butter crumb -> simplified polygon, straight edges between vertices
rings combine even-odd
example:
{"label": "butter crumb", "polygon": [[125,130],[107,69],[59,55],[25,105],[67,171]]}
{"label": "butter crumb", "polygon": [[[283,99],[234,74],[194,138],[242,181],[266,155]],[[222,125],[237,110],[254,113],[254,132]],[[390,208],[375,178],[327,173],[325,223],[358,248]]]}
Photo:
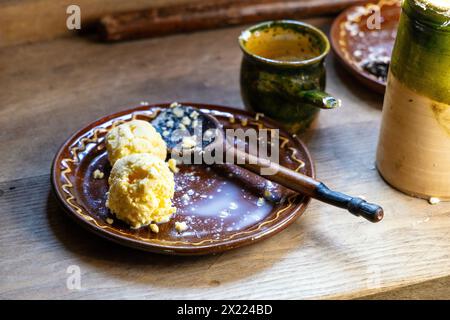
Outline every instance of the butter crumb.
{"label": "butter crumb", "polygon": [[159,232],[159,228],[157,224],[152,223],[152,224],[149,225],[149,227],[152,232],[157,233]]}
{"label": "butter crumb", "polygon": [[169,222],[169,221],[171,217],[169,216],[165,217],[163,217],[160,221],[159,223],[165,223]]}
{"label": "butter crumb", "polygon": [[177,163],[175,159],[169,159],[168,161],[168,165],[170,169],[173,173],[175,173],[179,172],[179,168],[177,168]]}
{"label": "butter crumb", "polygon": [[260,207],[264,205],[265,203],[265,199],[261,197],[259,199],[258,197],[257,203],[256,203],[258,207]]}
{"label": "butter crumb", "polygon": [[208,129],[204,134],[204,140],[209,140],[207,141],[213,140],[211,139],[217,135],[217,132],[213,129]]}
{"label": "butter crumb", "polygon": [[98,169],[96,169],[93,173],[93,178],[96,179],[103,179],[104,177],[104,173]]}
{"label": "butter crumb", "polygon": [[176,107],[175,109],[174,107],[173,113],[176,117],[181,118],[184,116],[184,110],[182,108]]}
{"label": "butter crumb", "polygon": [[111,225],[112,224],[114,223],[114,220],[111,218],[106,218],[106,222]]}
{"label": "butter crumb", "polygon": [[186,136],[188,137],[183,137],[182,142],[182,147],[185,149],[190,149],[196,146],[196,136]]}
{"label": "butter crumb", "polygon": [[194,110],[190,115],[191,118],[193,119],[197,119],[199,114],[198,112]]}
{"label": "butter crumb", "polygon": [[187,230],[188,226],[187,226],[186,222],[175,222],[175,228],[178,233],[180,233],[186,230]]}
{"label": "butter crumb", "polygon": [[440,203],[440,199],[436,197],[432,197],[429,199],[429,203],[432,205],[435,205]]}
{"label": "butter crumb", "polygon": [[189,126],[191,123],[191,119],[189,117],[185,116],[182,118],[182,122],[181,120],[182,124],[184,124],[185,126]]}
{"label": "butter crumb", "polygon": [[170,108],[174,108],[178,106],[179,106],[181,105],[177,102],[173,102],[170,106]]}
{"label": "butter crumb", "polygon": [[272,194],[270,190],[266,189],[264,191],[264,198],[269,199],[271,199],[272,198]]}

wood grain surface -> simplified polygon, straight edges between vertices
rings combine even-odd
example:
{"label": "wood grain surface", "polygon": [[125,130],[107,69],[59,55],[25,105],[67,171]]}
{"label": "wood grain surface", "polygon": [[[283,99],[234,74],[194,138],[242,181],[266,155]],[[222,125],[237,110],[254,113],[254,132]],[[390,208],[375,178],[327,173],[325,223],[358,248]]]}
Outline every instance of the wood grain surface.
{"label": "wood grain surface", "polygon": [[291,1],[269,0],[249,0],[245,1],[235,0],[216,0],[214,1],[194,1],[187,4],[173,5],[107,15],[101,18],[98,26],[99,34],[102,40],[111,41],[116,41],[140,38],[146,38],[177,33],[197,31],[237,25],[248,24],[270,20],[289,19],[296,19],[336,14],[349,6],[366,2],[367,0],[358,1],[354,0],[327,1],[317,0],[301,1],[295,0]]}
{"label": "wood grain surface", "polygon": [[[0,226],[0,298],[80,298],[194,299],[199,298],[225,299],[230,298],[353,298],[382,292],[435,279],[439,282],[450,275],[450,202],[433,206],[422,200],[410,198],[394,190],[382,181],[374,166],[375,151],[381,112],[382,98],[357,85],[335,62],[332,56],[328,62],[328,91],[343,99],[342,109],[321,112],[316,125],[303,137],[316,162],[317,176],[331,187],[353,195],[361,195],[385,208],[385,219],[376,225],[354,217],[342,210],[314,201],[302,217],[279,235],[255,245],[214,256],[184,258],[154,255],[125,248],[91,235],[64,215],[50,189],[49,173],[51,160],[60,144],[75,130],[104,115],[138,104],[142,101],[159,102],[179,100],[220,104],[242,107],[239,91],[238,78],[241,55],[236,40],[241,27],[110,45],[93,43],[80,38],[67,38],[43,43],[5,48],[0,51],[0,128],[0,212],[2,219]],[[81,272],[81,290],[69,290],[65,284],[68,278],[67,267],[77,265]],[[309,21],[327,31],[330,22],[328,18]],[[447,285],[437,296],[450,298]]]}
{"label": "wood grain surface", "polygon": [[0,30],[0,47],[53,39],[57,37],[72,35],[76,32],[66,28],[66,20],[68,16],[66,12],[67,7],[72,4],[76,4],[80,7],[81,13],[81,29],[85,28],[88,24],[97,19],[102,15],[111,13],[160,6],[164,4],[178,4],[190,2],[193,0],[129,0],[125,1],[107,0],[77,0],[76,2],[69,0],[0,0],[0,21],[2,21],[2,27]]}
{"label": "wood grain surface", "polygon": [[[218,3],[235,2],[239,0],[129,0],[125,1],[109,0],[77,0],[76,2],[69,0],[0,0],[0,20],[2,23],[0,30],[0,47],[10,46],[20,44],[54,39],[63,36],[68,36],[76,34],[78,30],[68,30],[66,26],[66,20],[69,16],[66,12],[68,5],[75,4],[80,7],[81,15],[81,31],[86,31],[92,23],[104,15],[128,11],[198,2],[211,3],[213,2]],[[313,13],[318,11],[314,8],[327,7],[335,8],[342,6],[343,2],[348,4],[360,2],[362,0],[296,0],[305,5],[305,9]]]}

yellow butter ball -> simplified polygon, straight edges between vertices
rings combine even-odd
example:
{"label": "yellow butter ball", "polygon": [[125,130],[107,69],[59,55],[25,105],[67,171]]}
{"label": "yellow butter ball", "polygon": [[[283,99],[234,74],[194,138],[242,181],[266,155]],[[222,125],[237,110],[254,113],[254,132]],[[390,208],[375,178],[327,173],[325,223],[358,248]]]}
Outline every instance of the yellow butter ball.
{"label": "yellow butter ball", "polygon": [[106,205],[117,218],[136,228],[154,223],[167,222],[176,209],[172,204],[172,199],[174,195],[174,177],[166,162],[157,157],[147,153],[138,153],[123,157],[116,162],[113,167],[109,177],[109,182],[110,188],[107,199]]}
{"label": "yellow butter ball", "polygon": [[108,134],[105,142],[109,160],[112,165],[121,158],[132,154],[141,153],[148,153],[153,155],[164,161],[167,154],[167,148],[165,143],[161,136],[149,122],[141,120],[132,120],[132,121],[124,123],[112,129]]}

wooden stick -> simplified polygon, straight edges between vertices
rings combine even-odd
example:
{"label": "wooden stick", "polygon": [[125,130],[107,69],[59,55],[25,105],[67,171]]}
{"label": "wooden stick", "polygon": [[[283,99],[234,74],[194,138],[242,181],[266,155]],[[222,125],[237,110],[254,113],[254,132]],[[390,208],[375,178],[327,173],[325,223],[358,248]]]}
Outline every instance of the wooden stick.
{"label": "wooden stick", "polygon": [[[268,159],[249,153],[236,147],[235,142],[227,139],[217,118],[210,114],[199,111],[202,123],[208,126],[202,128],[204,132],[211,129],[217,132],[212,142],[200,149],[200,151],[195,149],[179,149],[170,147],[171,141],[166,142],[169,147],[169,153],[178,152],[179,156],[184,157],[191,155],[196,152],[215,152],[215,150],[223,150],[226,160],[231,159],[233,163],[290,189],[297,192],[334,206],[345,209],[356,216],[360,216],[374,223],[381,221],[384,215],[383,208],[376,204],[370,203],[359,197],[355,197],[329,189],[325,184],[313,178],[296,171],[290,169]],[[158,115],[163,119],[168,119],[162,114],[173,112],[169,108]],[[263,176],[263,169],[267,170]]]}
{"label": "wooden stick", "polygon": [[301,18],[327,14],[334,14],[351,5],[368,2],[365,0],[313,0],[291,1],[267,0],[249,0],[245,1],[231,0],[221,0],[217,1],[204,1],[187,4],[162,7],[116,14],[108,15],[102,18],[99,23],[98,34],[103,41],[116,41],[159,36],[182,32],[210,29],[242,24],[252,23],[267,20]]}
{"label": "wooden stick", "polygon": [[381,221],[384,215],[383,208],[376,204],[370,203],[359,197],[354,197],[329,189],[325,184],[310,177],[289,169],[278,164],[270,161],[242,151],[231,146],[227,150],[235,153],[237,157],[241,159],[237,164],[259,175],[261,174],[261,168],[271,169],[276,174],[270,175],[265,175],[264,178],[280,184],[290,189],[318,200],[340,208],[346,209],[355,216],[360,216],[374,223]]}

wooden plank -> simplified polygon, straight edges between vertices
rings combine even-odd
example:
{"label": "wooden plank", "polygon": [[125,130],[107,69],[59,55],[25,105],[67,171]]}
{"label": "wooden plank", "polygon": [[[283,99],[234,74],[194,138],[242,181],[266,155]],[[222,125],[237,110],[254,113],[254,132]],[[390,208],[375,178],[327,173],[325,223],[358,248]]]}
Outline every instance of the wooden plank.
{"label": "wooden plank", "polygon": [[[3,102],[0,108],[0,212],[2,219],[0,230],[0,298],[145,298],[149,299],[202,298],[355,298],[450,275],[450,202],[431,207],[426,201],[410,198],[392,189],[382,181],[374,167],[374,157],[380,117],[381,98],[361,88],[336,65],[332,57],[328,62],[328,90],[343,99],[343,107],[339,110],[321,112],[319,120],[304,138],[316,161],[317,175],[330,186],[350,194],[361,195],[384,206],[386,212],[385,221],[375,225],[354,217],[345,212],[314,201],[304,216],[279,235],[255,245],[215,256],[182,258],[153,255],[120,247],[90,234],[63,215],[51,193],[49,179],[50,164],[54,153],[66,137],[78,128],[99,117],[145,101],[157,102],[181,100],[242,106],[239,93],[238,76],[241,55],[235,40],[241,28],[228,29],[111,45],[92,43],[82,39],[61,39],[50,42],[1,49],[0,97]],[[67,268],[72,265],[80,266],[82,291],[66,289]],[[309,21],[326,30],[331,19],[318,19]]]}
{"label": "wooden plank", "polygon": [[[75,3],[69,0],[11,0],[0,2],[0,21],[2,21],[2,26],[0,29],[0,47],[15,45],[25,43],[48,40],[63,36],[73,35],[75,31],[67,30],[66,23],[67,16],[66,9],[70,5]],[[125,1],[103,0],[79,0],[75,2],[81,9],[82,29],[91,22],[106,14],[117,12],[140,9],[174,3],[185,3],[192,0],[129,0]]]}
{"label": "wooden plank", "polygon": [[349,6],[357,3],[361,4],[368,1],[343,0],[337,1],[325,1],[315,0],[309,1],[251,0],[243,1],[235,0],[218,0],[209,2],[195,1],[191,3],[112,14],[102,17],[99,26],[99,34],[102,40],[111,41],[117,41],[141,38],[147,38],[178,33],[220,28],[236,25],[255,23],[269,20],[311,18],[311,17],[336,14]]}
{"label": "wooden plank", "polygon": [[[367,182],[349,189],[337,182],[341,170],[334,145],[342,146],[348,137],[330,140],[325,146],[328,151],[314,151],[319,158],[331,160],[322,162],[319,169],[321,174],[343,190],[369,195],[370,185],[377,187],[378,193],[373,199],[382,203],[389,214],[381,225],[373,225],[330,207],[314,202],[307,215],[278,236],[256,245],[216,256],[193,258],[177,258],[146,254],[112,244],[85,231],[63,215],[50,191],[49,179],[47,175],[0,183],[3,194],[0,199],[3,222],[0,228],[0,253],[3,257],[0,267],[1,272],[8,276],[1,279],[1,298],[202,298],[294,298],[353,297],[446,274],[449,269],[448,254],[450,247],[447,235],[450,225],[448,217],[448,206],[437,209],[420,200],[404,203],[399,207],[398,202],[406,197],[399,195],[393,196],[389,187],[380,188],[377,174],[360,163],[367,153],[351,162],[352,168],[363,174],[362,179]],[[82,274],[82,291],[71,291],[66,288],[67,268],[72,265],[80,266]],[[368,127],[368,122],[343,128],[358,135]],[[381,288],[373,288],[379,280]],[[325,134],[337,134],[333,129]]]}
{"label": "wooden plank", "polygon": [[390,291],[367,296],[360,299],[371,300],[448,300],[450,296],[450,277],[445,277],[410,286],[403,287]]}

